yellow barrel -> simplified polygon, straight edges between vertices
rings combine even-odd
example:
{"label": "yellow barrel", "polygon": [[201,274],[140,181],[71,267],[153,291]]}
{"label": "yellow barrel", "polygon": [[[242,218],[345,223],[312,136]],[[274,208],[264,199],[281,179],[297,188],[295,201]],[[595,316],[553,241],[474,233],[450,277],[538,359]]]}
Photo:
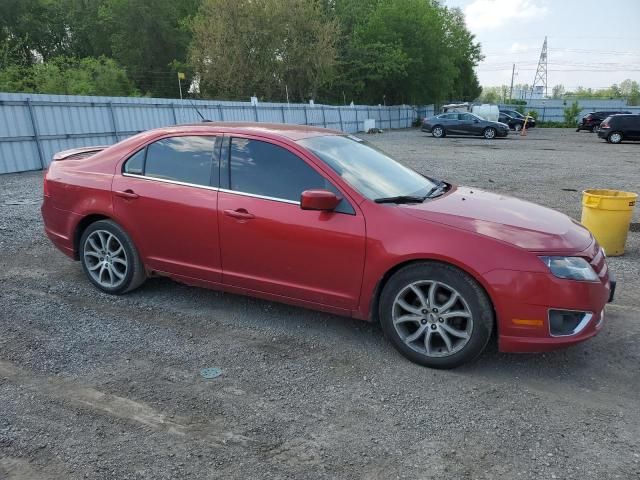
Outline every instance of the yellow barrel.
{"label": "yellow barrel", "polygon": [[583,204],[581,223],[590,230],[598,242],[605,250],[607,256],[617,256],[623,254],[626,240],[636,200],[638,195],[636,193],[612,190],[595,189],[583,191],[582,206]]}

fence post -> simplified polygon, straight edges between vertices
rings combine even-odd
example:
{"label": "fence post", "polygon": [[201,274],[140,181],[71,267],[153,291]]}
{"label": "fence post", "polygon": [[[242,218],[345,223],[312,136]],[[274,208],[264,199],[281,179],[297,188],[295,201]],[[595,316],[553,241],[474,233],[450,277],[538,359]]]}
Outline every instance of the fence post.
{"label": "fence post", "polygon": [[324,105],[322,105],[322,112],[323,122],[324,128],[328,128],[327,127],[326,117]]}
{"label": "fence post", "polygon": [[[108,106],[110,114],[111,121],[113,133],[117,143],[120,141],[117,126],[112,103],[113,102],[109,101]],[[174,124],[175,122],[175,116],[174,118]]]}
{"label": "fence post", "polygon": [[345,131],[344,130],[343,120],[341,112],[341,108],[342,107],[338,106],[338,112],[339,116],[340,126],[341,131]]}
{"label": "fence post", "polygon": [[224,117],[223,110],[220,104],[217,105],[218,109],[220,118],[220,121],[224,121]]}
{"label": "fence post", "polygon": [[305,124],[305,125],[309,125],[308,118],[307,108],[305,104],[303,107],[304,112]]}
{"label": "fence post", "polygon": [[359,123],[358,112],[359,110],[356,106],[355,108],[356,126],[355,131],[358,132],[359,132]]}
{"label": "fence post", "polygon": [[35,140],[42,169],[46,169],[46,163],[43,152],[36,121],[32,105],[31,104],[31,99],[27,97],[26,101],[28,108]]}
{"label": "fence post", "polygon": [[286,123],[285,110],[284,106],[281,106],[282,122],[285,123]]}
{"label": "fence post", "polygon": [[173,103],[171,103],[172,115],[173,115],[174,125],[177,125],[177,117],[175,109],[175,104]]}
{"label": "fence post", "polygon": [[254,108],[255,120],[257,122],[259,122],[258,105],[256,104],[254,104]]}

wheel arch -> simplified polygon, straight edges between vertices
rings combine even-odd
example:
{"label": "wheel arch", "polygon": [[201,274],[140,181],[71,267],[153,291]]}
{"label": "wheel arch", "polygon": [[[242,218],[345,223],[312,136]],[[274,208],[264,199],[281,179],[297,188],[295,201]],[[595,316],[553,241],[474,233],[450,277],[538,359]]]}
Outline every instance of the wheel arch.
{"label": "wheel arch", "polygon": [[421,263],[438,263],[453,267],[467,274],[477,283],[487,296],[493,310],[494,316],[494,332],[498,335],[499,323],[497,320],[497,315],[496,304],[486,283],[478,273],[471,270],[460,265],[446,260],[446,259],[425,257],[421,258],[415,258],[402,261],[389,268],[382,276],[376,284],[370,302],[369,316],[368,321],[374,323],[380,322],[379,313],[379,303],[382,292],[385,286],[393,275],[400,270],[408,266]]}
{"label": "wheel arch", "polygon": [[97,213],[93,213],[85,216],[78,222],[74,230],[73,239],[73,253],[75,261],[80,259],[79,250],[79,245],[82,235],[86,229],[92,224],[100,220],[113,220],[112,218],[106,215]]}

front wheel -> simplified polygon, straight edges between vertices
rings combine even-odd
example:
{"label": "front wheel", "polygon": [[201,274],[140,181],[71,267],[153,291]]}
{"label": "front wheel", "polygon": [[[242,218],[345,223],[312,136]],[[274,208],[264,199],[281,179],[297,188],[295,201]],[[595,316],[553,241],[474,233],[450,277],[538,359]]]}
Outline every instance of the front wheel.
{"label": "front wheel", "polygon": [[622,141],[623,137],[621,133],[618,132],[614,132],[609,135],[607,139],[609,143],[616,144],[618,144]]}
{"label": "front wheel", "polygon": [[514,129],[517,133],[518,132],[522,129],[522,125],[518,123],[514,125]]}
{"label": "front wheel", "polygon": [[397,272],[384,287],[380,301],[380,317],[383,330],[398,351],[413,362],[432,368],[453,368],[475,359],[485,348],[491,336],[494,321],[493,310],[488,296],[475,280],[464,272],[450,265],[434,262],[424,262],[406,267]]}
{"label": "front wheel", "polygon": [[484,129],[483,135],[485,139],[492,139],[496,137],[497,132],[495,128],[491,127]]}
{"label": "front wheel", "polygon": [[443,127],[439,126],[435,126],[432,130],[432,135],[436,138],[441,138],[445,136],[445,132]]}
{"label": "front wheel", "polygon": [[139,287],[146,279],[145,270],[139,255],[132,241],[125,231],[117,224],[110,220],[100,220],[88,226],[81,236],[80,243],[80,258],[84,272],[92,283],[103,292],[111,294],[122,294]]}

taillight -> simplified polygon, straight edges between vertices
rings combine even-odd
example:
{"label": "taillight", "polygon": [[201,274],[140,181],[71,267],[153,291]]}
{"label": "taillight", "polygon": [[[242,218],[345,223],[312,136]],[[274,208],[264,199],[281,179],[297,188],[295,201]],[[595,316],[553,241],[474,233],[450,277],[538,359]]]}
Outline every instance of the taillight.
{"label": "taillight", "polygon": [[610,128],[609,124],[605,122],[603,122],[603,124],[602,122],[600,126],[601,130],[603,128],[605,129]]}

